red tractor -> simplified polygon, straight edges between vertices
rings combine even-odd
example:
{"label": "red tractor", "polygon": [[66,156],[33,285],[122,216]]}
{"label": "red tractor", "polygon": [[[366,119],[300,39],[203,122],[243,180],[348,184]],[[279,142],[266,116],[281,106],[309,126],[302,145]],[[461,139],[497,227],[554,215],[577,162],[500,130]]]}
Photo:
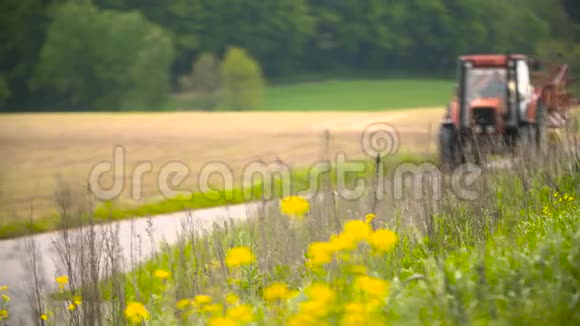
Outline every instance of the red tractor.
{"label": "red tractor", "polygon": [[521,149],[527,152],[546,149],[547,136],[551,130],[557,130],[564,127],[571,99],[568,89],[570,83],[567,65],[560,65],[551,71],[538,76],[544,79],[532,80],[534,74],[529,70],[540,71],[540,63],[520,54],[497,55],[470,55],[458,57],[458,84],[455,95],[448,107],[440,129],[440,155],[443,164],[450,168],[469,161],[479,165],[488,154],[514,153]]}

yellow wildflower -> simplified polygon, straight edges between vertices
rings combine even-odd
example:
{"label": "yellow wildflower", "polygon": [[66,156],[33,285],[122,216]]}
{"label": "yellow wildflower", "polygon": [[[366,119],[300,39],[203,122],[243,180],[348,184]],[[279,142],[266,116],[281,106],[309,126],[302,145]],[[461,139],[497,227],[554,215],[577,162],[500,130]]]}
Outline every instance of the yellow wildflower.
{"label": "yellow wildflower", "polygon": [[74,304],[78,306],[79,305],[82,303],[82,299],[81,296],[73,296],[73,300],[72,300]]}
{"label": "yellow wildflower", "polygon": [[228,251],[225,261],[226,265],[231,268],[251,264],[255,261],[255,256],[249,248],[245,247],[234,247]]}
{"label": "yellow wildflower", "polygon": [[10,301],[10,297],[8,295],[4,294],[3,293],[2,298],[3,300],[7,302],[8,301]]}
{"label": "yellow wildflower", "polygon": [[331,236],[329,243],[333,251],[346,251],[355,249],[357,244],[356,240],[352,237],[351,238],[348,234],[344,234],[342,233],[340,234]]}
{"label": "yellow wildflower", "polygon": [[282,282],[275,282],[271,284],[271,285],[264,289],[263,294],[265,300],[269,302],[273,302],[273,301],[285,299],[289,297],[290,297],[291,293],[286,284]]}
{"label": "yellow wildflower", "polygon": [[378,299],[383,298],[387,296],[389,292],[390,284],[389,282],[382,279],[369,276],[366,276],[358,276],[355,280],[355,284],[357,288],[361,290],[370,297]]}
{"label": "yellow wildflower", "polygon": [[556,198],[559,197],[560,194],[557,192],[555,193],[554,194],[555,199]]}
{"label": "yellow wildflower", "polygon": [[302,313],[297,313],[299,314],[292,315],[288,320],[287,325],[290,326],[320,326],[325,324],[321,324],[320,320],[318,319],[313,315],[306,314]]}
{"label": "yellow wildflower", "polygon": [[243,304],[238,306],[228,309],[226,316],[236,321],[244,323],[248,323],[252,322],[254,318],[253,313],[253,307],[247,304]]}
{"label": "yellow wildflower", "polygon": [[184,310],[191,306],[192,302],[191,300],[187,299],[182,299],[176,302],[176,308],[180,310]]}
{"label": "yellow wildflower", "polygon": [[0,286],[0,291],[7,291],[8,290],[8,286],[4,285],[2,286]]}
{"label": "yellow wildflower", "polygon": [[48,316],[45,314],[41,314],[40,317],[40,319],[44,321],[48,320]]}
{"label": "yellow wildflower", "polygon": [[352,265],[347,268],[347,272],[354,275],[365,275],[367,272],[367,267],[363,265]]}
{"label": "yellow wildflower", "polygon": [[384,253],[392,250],[397,242],[397,237],[395,233],[390,230],[384,229],[380,229],[370,234],[368,241],[369,243],[374,250],[379,253]]}
{"label": "yellow wildflower", "polygon": [[228,304],[232,305],[236,304],[239,300],[239,298],[236,294],[232,293],[228,293],[230,294],[227,294],[225,299]]}
{"label": "yellow wildflower", "polygon": [[209,326],[237,326],[237,325],[236,321],[226,317],[217,316],[210,319],[209,318],[208,325]]}
{"label": "yellow wildflower", "polygon": [[56,277],[55,280],[58,284],[58,285],[61,290],[64,289],[65,285],[68,284],[68,276],[66,275],[61,275],[63,276]]}
{"label": "yellow wildflower", "polygon": [[135,323],[140,323],[144,321],[149,319],[150,315],[149,313],[143,304],[139,302],[132,302],[127,305],[127,307],[125,310],[125,316],[130,322]]}
{"label": "yellow wildflower", "polygon": [[211,297],[207,295],[196,295],[194,299],[194,303],[198,305],[202,305],[211,303],[213,301],[212,297]]}
{"label": "yellow wildflower", "polygon": [[70,303],[68,307],[68,310],[71,311],[75,311],[76,309],[76,305],[72,303]]}
{"label": "yellow wildflower", "polygon": [[214,304],[210,304],[204,305],[200,308],[200,311],[204,313],[214,313],[218,312],[223,311],[223,307],[221,304],[215,303]]}
{"label": "yellow wildflower", "polygon": [[1,309],[0,312],[0,320],[7,319],[8,319],[9,315],[7,310],[5,309]]}
{"label": "yellow wildflower", "polygon": [[340,325],[348,326],[361,325],[370,325],[374,324],[371,319],[366,309],[363,304],[359,303],[350,303],[345,306],[344,313],[340,321]]}
{"label": "yellow wildflower", "polygon": [[352,220],[347,222],[344,226],[344,231],[343,229],[344,236],[350,237],[354,241],[362,241],[367,239],[371,232],[370,226],[362,221],[356,220]]}
{"label": "yellow wildflower", "polygon": [[170,276],[170,272],[165,270],[161,270],[159,269],[154,272],[154,277],[159,278],[157,279],[165,280],[169,278]]}
{"label": "yellow wildflower", "polygon": [[365,216],[365,221],[367,224],[372,222],[376,217],[376,215],[371,213]]}
{"label": "yellow wildflower", "polygon": [[305,292],[309,298],[309,300],[301,303],[300,307],[301,313],[312,316],[322,317],[328,314],[330,310],[335,299],[335,294],[333,290],[327,285],[322,283],[315,283],[307,288]]}
{"label": "yellow wildflower", "polygon": [[333,290],[326,284],[322,283],[315,283],[306,288],[305,292],[310,299],[320,301],[327,303],[331,303],[335,298],[335,294]]}
{"label": "yellow wildflower", "polygon": [[549,212],[549,208],[548,206],[544,206],[542,211],[544,215],[545,214],[548,214]]}
{"label": "yellow wildflower", "polygon": [[281,200],[281,213],[288,216],[301,218],[309,211],[309,202],[305,199],[298,196],[289,196]]}
{"label": "yellow wildflower", "polygon": [[310,262],[314,265],[322,265],[330,263],[332,261],[333,251],[332,247],[329,243],[325,242],[314,242],[309,245],[308,252],[308,257]]}

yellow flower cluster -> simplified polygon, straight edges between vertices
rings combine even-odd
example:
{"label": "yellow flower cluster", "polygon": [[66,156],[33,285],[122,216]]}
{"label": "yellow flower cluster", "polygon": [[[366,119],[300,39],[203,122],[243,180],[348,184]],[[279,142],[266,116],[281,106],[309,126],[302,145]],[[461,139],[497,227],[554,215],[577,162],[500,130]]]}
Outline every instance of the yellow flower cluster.
{"label": "yellow flower cluster", "polygon": [[[389,293],[389,287],[390,283],[379,278],[364,275],[355,277],[354,281],[347,300],[343,300],[339,297],[340,293],[336,293],[328,284],[322,283],[315,283],[306,288],[305,293],[308,299],[300,303],[298,311],[290,316],[288,320],[288,325],[293,326],[311,325],[315,326],[326,325],[331,325],[330,320],[337,320],[339,325],[384,325],[384,316],[381,315],[382,304]],[[344,287],[337,287],[344,289]]]}
{"label": "yellow flower cluster", "polygon": [[[9,319],[9,314],[7,308],[6,310],[7,302],[10,301],[10,297],[6,294],[2,294],[2,302],[0,302],[0,321]],[[7,291],[9,287],[5,286],[0,286],[0,292]]]}
{"label": "yellow flower cluster", "polygon": [[139,324],[146,320],[150,319],[150,314],[143,304],[139,302],[130,302],[127,306],[125,310],[125,316],[129,322],[135,324]]}
{"label": "yellow flower cluster", "polygon": [[63,290],[64,288],[68,283],[68,276],[66,275],[61,275],[63,276],[56,277],[55,280],[58,285],[60,290]]}
{"label": "yellow flower cluster", "polygon": [[289,196],[281,199],[281,213],[290,217],[295,217],[300,218],[304,216],[309,210],[309,202],[305,199],[301,197],[297,196]]}
{"label": "yellow flower cluster", "polygon": [[160,269],[156,269],[154,273],[154,277],[164,281],[165,280],[167,280],[170,276],[170,272],[165,270]]}
{"label": "yellow flower cluster", "polygon": [[292,292],[285,283],[281,282],[275,282],[266,287],[263,291],[263,296],[265,301],[269,302],[273,302],[286,299],[292,296]]}
{"label": "yellow flower cluster", "polygon": [[82,298],[79,296],[73,296],[73,297],[70,303],[69,302],[68,310],[71,311],[75,311],[77,308],[82,302]]}
{"label": "yellow flower cluster", "polygon": [[230,249],[226,255],[225,262],[228,267],[233,268],[251,264],[255,262],[255,257],[253,253],[249,248],[245,247],[237,247]]}
{"label": "yellow flower cluster", "polygon": [[182,317],[186,317],[193,313],[205,314],[207,318],[207,325],[212,325],[223,326],[228,325],[237,326],[246,324],[254,321],[254,307],[247,304],[241,304],[238,296],[232,293],[230,293],[224,298],[228,305],[224,315],[224,306],[218,303],[214,303],[213,297],[202,294],[195,296],[192,300],[188,299],[181,299],[176,304],[176,308],[179,310]]}
{"label": "yellow flower cluster", "polygon": [[354,249],[362,242],[366,242],[373,250],[377,254],[382,254],[391,251],[398,241],[396,234],[392,231],[385,229],[372,230],[368,223],[357,220],[351,220],[346,223],[343,228],[343,232],[337,235],[333,235],[328,242],[314,242],[310,244],[307,255],[308,255],[310,265],[315,266],[325,265],[331,262],[336,253],[343,253],[343,259],[347,257],[344,253]]}

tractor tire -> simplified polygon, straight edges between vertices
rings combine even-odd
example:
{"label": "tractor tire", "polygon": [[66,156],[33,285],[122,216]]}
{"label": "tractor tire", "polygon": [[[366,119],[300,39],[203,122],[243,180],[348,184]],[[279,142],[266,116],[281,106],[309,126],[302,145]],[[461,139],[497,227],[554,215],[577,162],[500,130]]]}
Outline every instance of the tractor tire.
{"label": "tractor tire", "polygon": [[448,171],[454,169],[461,163],[461,159],[459,154],[460,146],[458,136],[456,132],[452,126],[442,126],[440,130],[439,141],[440,158],[443,169]]}
{"label": "tractor tire", "polygon": [[540,156],[545,157],[547,154],[548,146],[546,124],[546,113],[544,105],[541,103],[537,103],[537,111],[535,129],[535,141],[537,152]]}
{"label": "tractor tire", "polygon": [[516,145],[518,149],[518,155],[522,157],[531,159],[535,159],[535,154],[537,149],[536,140],[537,139],[536,132],[536,127],[531,124],[527,124],[520,127],[518,131],[518,136],[517,138],[518,144]]}

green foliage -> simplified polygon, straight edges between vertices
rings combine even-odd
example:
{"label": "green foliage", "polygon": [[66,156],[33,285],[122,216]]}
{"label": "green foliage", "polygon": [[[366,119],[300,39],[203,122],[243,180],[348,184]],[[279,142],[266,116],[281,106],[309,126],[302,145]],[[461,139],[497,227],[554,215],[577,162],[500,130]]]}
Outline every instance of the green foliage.
{"label": "green foliage", "polygon": [[6,81],[5,77],[1,75],[0,76],[0,104],[1,104],[7,100],[10,96],[11,94],[8,83]]}
{"label": "green foliage", "polygon": [[54,91],[61,96],[66,105],[76,108],[87,109],[138,109],[152,107],[163,103],[169,91],[169,67],[173,58],[173,50],[170,38],[166,36],[161,28],[145,20],[139,13],[133,12],[124,13],[99,9],[89,4],[66,3],[55,12],[54,19],[49,27],[47,40],[42,49],[35,82],[36,88],[42,88]]}
{"label": "green foliage", "polygon": [[219,61],[210,53],[202,53],[193,66],[192,77],[193,89],[202,101],[202,108],[205,110],[210,110],[215,109],[218,102],[218,93],[220,89],[219,70]]}
{"label": "green foliage", "polygon": [[[246,0],[178,0],[156,1],[112,0],[73,1],[8,0],[0,16],[0,74],[4,76],[10,93],[0,108],[15,110],[78,109],[110,106],[140,108],[144,105],[159,108],[172,107],[162,102],[170,80],[174,87],[187,89],[192,85],[188,77],[192,61],[207,52],[222,58],[230,45],[245,49],[262,67],[264,75],[272,80],[298,73],[322,73],[339,71],[344,69],[374,71],[405,71],[421,74],[454,72],[456,55],[467,53],[520,52],[532,54],[543,42],[553,40],[572,46],[579,41],[580,27],[577,1],[563,0],[396,0],[385,1],[367,0],[282,0],[274,1]],[[46,48],[60,48],[71,45],[62,54]],[[159,33],[152,31],[160,28],[167,32]],[[213,100],[203,101],[211,107]],[[39,77],[34,71],[45,71]],[[169,43],[173,44],[175,50],[169,50]],[[127,59],[139,57],[135,62]],[[168,68],[171,75],[164,76]]]}
{"label": "green foliage", "polygon": [[223,99],[225,108],[235,110],[250,110],[260,108],[264,90],[264,82],[261,69],[257,62],[247,54],[245,50],[235,47],[228,48],[228,50],[220,67],[221,79],[223,87]]}
{"label": "green foliage", "polygon": [[[28,83],[33,73],[34,65],[37,61],[38,54],[44,40],[44,32],[47,22],[47,14],[44,2],[40,0],[7,0],[2,2],[2,10],[0,10],[0,77],[0,84],[6,83],[6,86],[0,86],[0,111],[3,103],[10,107],[17,103],[19,107],[28,105],[36,100],[28,90]],[[7,88],[11,92],[6,92]]]}

